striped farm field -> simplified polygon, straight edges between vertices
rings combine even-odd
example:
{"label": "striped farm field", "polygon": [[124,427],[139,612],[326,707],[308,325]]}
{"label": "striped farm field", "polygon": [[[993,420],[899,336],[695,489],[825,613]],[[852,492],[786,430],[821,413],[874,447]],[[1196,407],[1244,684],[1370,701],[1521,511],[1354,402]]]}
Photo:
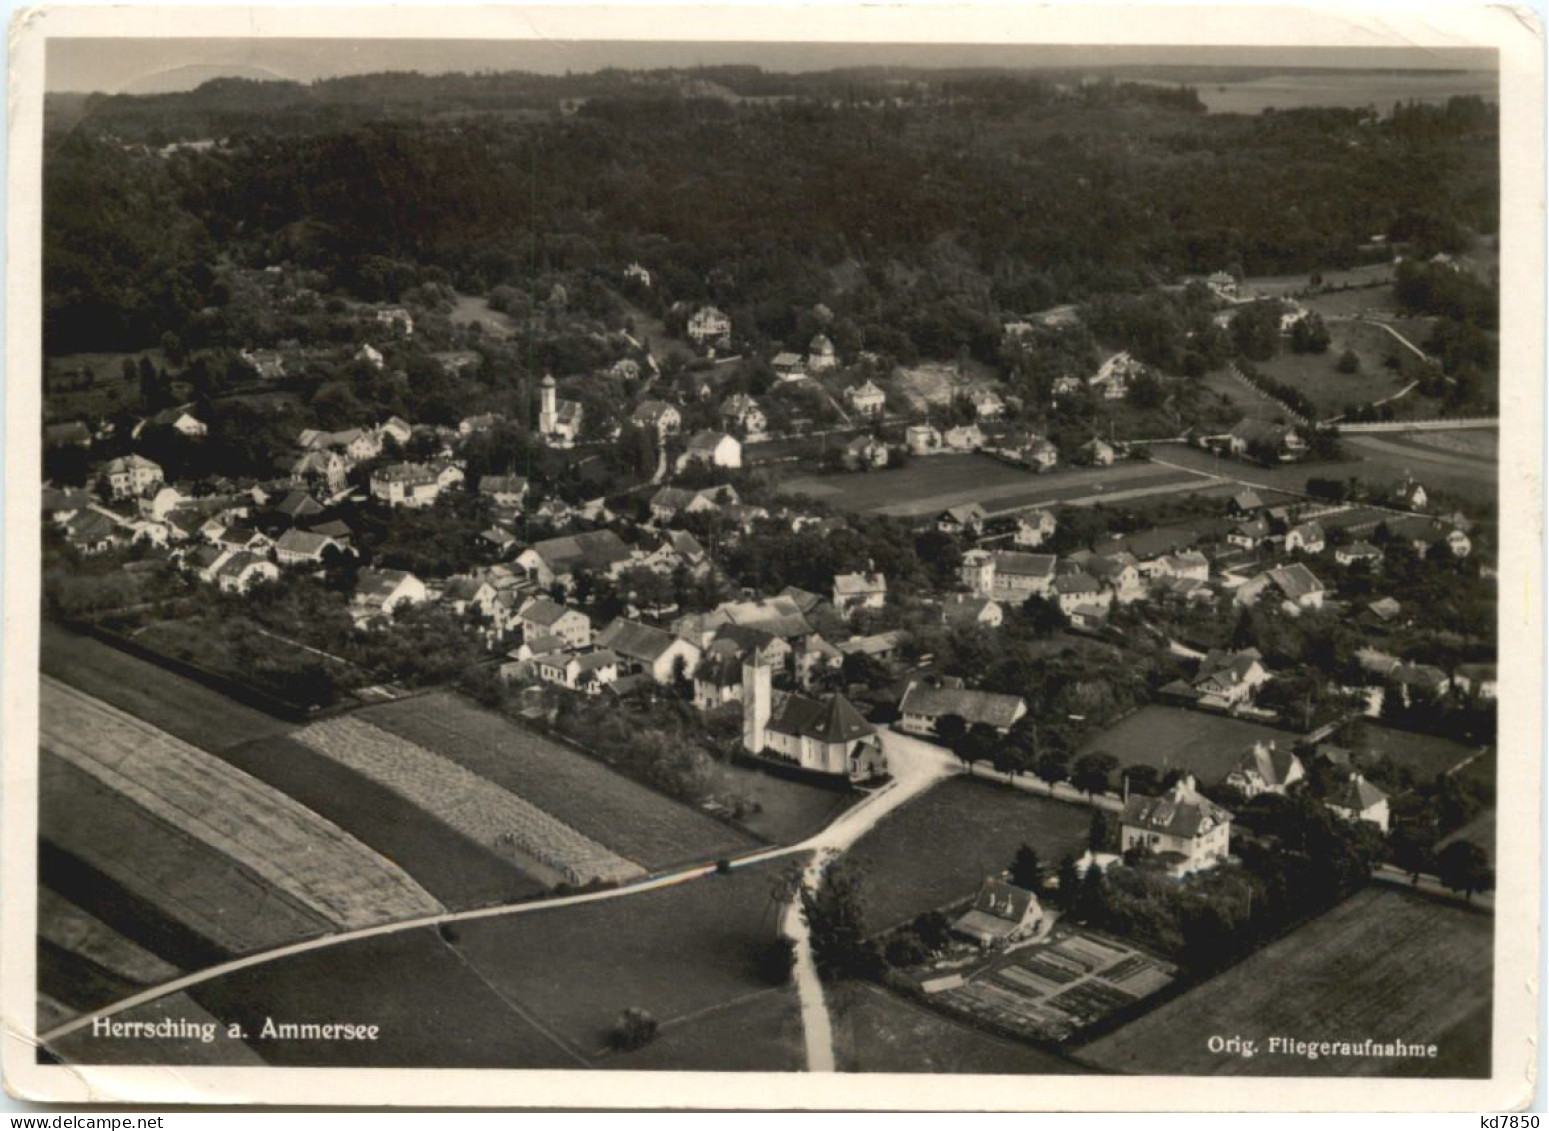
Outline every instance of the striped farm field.
{"label": "striped farm field", "polygon": [[139,944],[178,966],[196,966],[326,933],[333,927],[328,919],[297,902],[237,862],[156,817],[89,774],[46,751],[40,754],[40,827],[43,882]]}
{"label": "striped farm field", "polygon": [[643,875],[644,870],[529,802],[453,761],[357,717],[345,716],[313,723],[294,733],[293,739],[408,798],[428,813],[481,844],[499,849],[508,846],[560,872],[572,884],[593,880],[624,881]]}
{"label": "striped farm field", "polygon": [[179,968],[128,939],[87,912],[45,886],[38,887],[37,925],[40,939],[92,962],[127,980],[143,985],[151,985],[171,980],[181,972]]}
{"label": "striped farm field", "polygon": [[529,730],[453,694],[440,692],[372,707],[356,715],[428,749],[519,796],[628,859],[655,870],[733,855],[754,846],[754,839],[626,777],[582,753]]}
{"label": "striped farm field", "polygon": [[[144,809],[148,814],[226,856],[336,928],[347,929],[433,914],[443,908],[400,868],[299,803],[207,753],[65,685],[44,678],[40,687],[41,746]],[[121,850],[133,851],[132,841]]]}

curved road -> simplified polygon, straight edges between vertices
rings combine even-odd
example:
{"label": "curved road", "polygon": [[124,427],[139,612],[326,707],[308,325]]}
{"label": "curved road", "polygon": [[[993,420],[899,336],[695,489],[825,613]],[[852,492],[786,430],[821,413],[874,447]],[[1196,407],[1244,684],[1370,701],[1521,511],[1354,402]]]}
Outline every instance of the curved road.
{"label": "curved road", "polygon": [[[437,914],[321,936],[233,959],[162,983],[75,1018],[39,1035],[38,1041],[46,1046],[92,1024],[96,1019],[110,1017],[225,976],[293,956],[370,938],[460,922],[516,915],[625,898],[713,875],[717,866],[711,862],[621,887],[557,898]],[[737,868],[807,852],[817,853],[818,860],[803,876],[809,887],[821,882],[821,865],[849,847],[890,812],[958,769],[957,763],[942,748],[884,730],[880,732],[895,780],[841,814],[833,823],[805,841],[746,855],[731,862]],[[808,936],[796,898],[787,912],[784,925],[797,943],[797,986],[801,1001],[810,1071],[833,1071],[831,1027],[813,963]]]}

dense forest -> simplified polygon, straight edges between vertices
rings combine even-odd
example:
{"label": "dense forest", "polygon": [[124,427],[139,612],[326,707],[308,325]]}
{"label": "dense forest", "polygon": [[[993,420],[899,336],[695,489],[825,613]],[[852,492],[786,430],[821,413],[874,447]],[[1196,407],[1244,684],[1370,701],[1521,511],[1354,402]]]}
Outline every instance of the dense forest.
{"label": "dense forest", "polygon": [[51,108],[45,177],[45,340],[48,354],[155,347],[169,333],[198,348],[264,345],[219,312],[233,299],[221,268],[281,264],[320,275],[324,294],[396,302],[413,289],[436,285],[529,307],[550,299],[555,285],[604,307],[625,263],[646,263],[657,283],[639,302],[660,317],[678,300],[718,302],[755,346],[790,338],[814,302],[825,302],[853,344],[899,356],[997,358],[1001,319],[1054,305],[1140,291],[1193,272],[1298,273],[1355,265],[1375,233],[1431,253],[1460,250],[1469,234],[1497,231],[1498,139],[1494,107],[1473,98],[1373,111],[1313,109],[1244,116],[1206,115],[1192,90],[1107,81],[1080,83],[1019,73],[850,71],[793,77],[731,66],[697,71],[582,75],[377,75],[300,85],[219,79],[186,94],[58,99]]}

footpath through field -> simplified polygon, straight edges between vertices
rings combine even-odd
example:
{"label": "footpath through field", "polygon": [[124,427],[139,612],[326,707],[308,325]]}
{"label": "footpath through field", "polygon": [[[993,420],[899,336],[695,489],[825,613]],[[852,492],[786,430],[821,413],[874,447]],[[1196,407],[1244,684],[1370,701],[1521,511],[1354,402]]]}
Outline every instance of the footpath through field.
{"label": "footpath through field", "polygon": [[[372,938],[446,924],[532,913],[629,897],[715,875],[718,865],[709,863],[667,873],[621,887],[568,896],[430,915],[320,936],[244,956],[177,977],[80,1016],[39,1035],[40,1043],[49,1045],[93,1023],[235,973],[294,956]],[[749,854],[731,862],[737,868],[810,852],[830,858],[855,842],[888,813],[958,769],[948,752],[929,744],[885,731],[881,732],[895,780],[845,812],[828,827],[804,841]],[[831,1029],[819,986],[804,987],[799,982],[810,1069],[833,1070]],[[798,980],[802,954],[815,983],[815,971],[798,909],[787,913],[787,925],[798,938]],[[819,870],[808,870],[806,882],[815,882]]]}

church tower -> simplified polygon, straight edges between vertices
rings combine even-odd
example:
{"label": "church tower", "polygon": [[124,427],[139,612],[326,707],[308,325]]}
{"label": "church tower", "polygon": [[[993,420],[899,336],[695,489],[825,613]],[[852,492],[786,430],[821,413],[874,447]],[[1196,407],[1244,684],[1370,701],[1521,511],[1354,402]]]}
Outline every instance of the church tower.
{"label": "church tower", "polygon": [[743,740],[745,748],[751,753],[758,754],[763,752],[767,743],[766,730],[772,707],[772,680],[771,669],[759,650],[755,648],[743,662]]}
{"label": "church tower", "polygon": [[538,432],[543,435],[549,435],[557,430],[558,419],[556,382],[551,374],[546,374],[541,383],[541,394]]}

